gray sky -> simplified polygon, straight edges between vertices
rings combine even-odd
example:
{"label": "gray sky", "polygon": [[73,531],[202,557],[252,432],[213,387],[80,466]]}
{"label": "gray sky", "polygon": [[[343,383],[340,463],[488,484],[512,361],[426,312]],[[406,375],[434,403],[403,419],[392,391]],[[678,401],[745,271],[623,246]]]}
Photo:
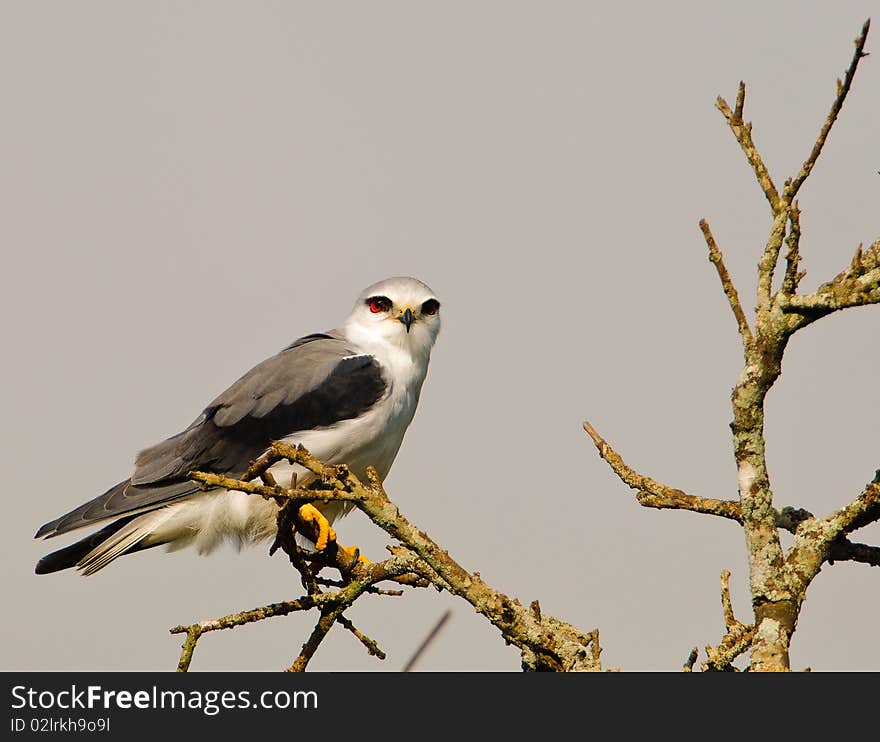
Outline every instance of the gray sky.
{"label": "gray sky", "polygon": [[[32,575],[38,557],[73,540],[33,541],[37,527],[127,477],[136,451],[178,431],[235,378],[300,335],[336,326],[363,287],[388,275],[411,274],[430,284],[443,302],[444,322],[419,410],[386,484],[401,511],[492,585],[586,630],[600,627],[605,665],[630,670],[677,670],[692,646],[718,642],[723,631],[718,574],[727,567],[739,619],[750,617],[744,538],[737,525],[705,516],[643,509],[600,460],[580,425],[587,418],[639,471],[698,495],[735,498],[729,395],[742,364],[736,329],[696,224],[707,217],[747,307],[753,306],[755,267],[770,222],[765,200],[714,102],[718,93],[733,101],[739,79],[748,84],[747,117],[777,184],[796,171],[811,148],[862,23],[877,3],[702,3],[307,3],[5,2],[0,5],[0,192],[4,285],[0,298],[3,343],[2,444],[7,509],[1,523],[3,670],[172,670],[181,644],[167,628],[300,595],[299,581],[282,556],[227,548],[208,558],[156,550],[124,558],[94,577]],[[798,334],[789,349],[782,379],[768,399],[767,450],[777,501],[825,513],[855,497],[880,464],[880,309],[868,307],[829,318]],[[801,199],[806,291],[842,270],[858,243],[877,239],[880,184],[880,29],[874,29],[851,96]],[[384,663],[369,657],[349,633],[337,630],[313,659],[315,670],[398,670],[448,605],[453,617],[418,667],[424,670],[517,670],[519,654],[465,604],[432,590],[360,601],[350,617],[390,655]],[[824,569],[812,586],[792,648],[793,665],[821,670],[880,669],[880,585],[876,569],[840,563]],[[283,618],[202,638],[192,670],[274,670],[289,665],[312,626],[312,615]],[[341,539],[380,559],[385,538],[358,513],[337,524]],[[880,543],[877,524],[858,532],[858,540]]]}

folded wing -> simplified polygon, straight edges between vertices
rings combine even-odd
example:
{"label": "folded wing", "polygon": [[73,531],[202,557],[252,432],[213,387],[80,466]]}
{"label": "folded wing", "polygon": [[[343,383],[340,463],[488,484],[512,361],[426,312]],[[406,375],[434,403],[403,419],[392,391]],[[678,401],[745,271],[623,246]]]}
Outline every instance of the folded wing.
{"label": "folded wing", "polygon": [[137,457],[131,478],[116,485],[103,494],[40,528],[35,537],[49,537],[109,519],[146,512],[183,499],[200,490],[198,485],[186,479],[188,471],[199,470],[241,476],[252,460],[260,456],[272,441],[302,431],[326,426],[361,415],[385,396],[388,387],[380,366],[372,356],[357,353],[337,331],[303,337],[279,353],[254,367],[208,405],[198,418],[182,432],[141,452]]}

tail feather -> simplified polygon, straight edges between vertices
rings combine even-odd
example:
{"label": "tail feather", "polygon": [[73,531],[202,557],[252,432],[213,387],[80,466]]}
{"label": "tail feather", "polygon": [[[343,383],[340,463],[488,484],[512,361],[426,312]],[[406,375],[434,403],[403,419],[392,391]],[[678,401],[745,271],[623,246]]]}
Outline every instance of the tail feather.
{"label": "tail feather", "polygon": [[[113,522],[92,534],[68,546],[53,552],[41,558],[35,568],[35,574],[47,574],[75,567],[84,568],[81,563],[85,562],[92,553],[103,550],[105,543],[117,541],[119,532],[125,529],[137,516],[130,516]],[[83,574],[92,574],[123,553],[131,553],[160,544],[144,545],[139,541],[123,551],[118,551],[109,559],[105,561],[99,566],[87,571],[83,569]]]}
{"label": "tail feather", "polygon": [[77,562],[76,566],[84,576],[92,575],[109,564],[118,557],[137,548],[143,540],[172,516],[174,511],[170,507],[162,509],[134,518],[97,545]]}

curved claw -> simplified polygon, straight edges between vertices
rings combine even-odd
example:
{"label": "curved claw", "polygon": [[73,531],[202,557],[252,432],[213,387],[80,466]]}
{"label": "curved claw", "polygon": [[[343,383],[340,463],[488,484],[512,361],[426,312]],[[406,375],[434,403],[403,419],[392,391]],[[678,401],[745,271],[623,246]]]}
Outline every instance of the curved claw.
{"label": "curved claw", "polygon": [[349,569],[353,568],[356,564],[367,566],[372,563],[369,559],[362,555],[358,546],[347,547],[337,544],[337,548],[344,552],[352,560]]}

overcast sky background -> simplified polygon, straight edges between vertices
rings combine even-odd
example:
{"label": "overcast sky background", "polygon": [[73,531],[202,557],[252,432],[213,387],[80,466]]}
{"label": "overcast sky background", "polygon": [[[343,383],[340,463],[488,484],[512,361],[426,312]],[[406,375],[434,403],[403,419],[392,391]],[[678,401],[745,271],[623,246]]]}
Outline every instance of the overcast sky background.
{"label": "overcast sky background", "polygon": [[[797,170],[812,146],[864,20],[878,9],[877,2],[609,3],[0,2],[0,231],[4,278],[0,301],[4,358],[0,391],[5,508],[1,522],[3,670],[173,670],[182,640],[167,628],[300,596],[299,580],[283,556],[226,548],[209,558],[154,550],[121,559],[95,577],[32,574],[38,557],[73,540],[33,541],[35,529],[128,476],[135,452],[183,429],[229,382],[300,335],[337,326],[362,288],[389,275],[410,274],[430,284],[443,303],[443,323],[418,412],[386,484],[401,511],[491,585],[587,631],[599,626],[605,666],[631,670],[678,670],[694,645],[716,644],[723,632],[718,575],[727,568],[738,618],[751,617],[743,531],[732,522],[687,513],[643,509],[600,459],[580,425],[586,418],[641,472],[697,495],[736,498],[729,393],[742,366],[738,334],[696,224],[707,217],[749,311],[754,304],[755,267],[770,224],[766,201],[714,102],[719,93],[733,103],[740,79],[748,84],[746,116],[777,185]],[[825,514],[855,497],[880,465],[880,307],[833,315],[795,336],[767,406],[768,456],[777,501]],[[801,196],[806,291],[843,270],[858,245],[880,237],[880,29],[875,29],[843,114]],[[399,670],[447,606],[453,617],[417,667],[422,670],[518,670],[519,654],[463,602],[428,589],[397,598],[363,598],[349,615],[389,654],[384,663],[370,657],[349,633],[335,629],[309,666],[316,670]],[[825,670],[880,670],[880,574],[867,566],[843,563],[824,568],[811,588],[792,647],[793,666]],[[277,670],[292,662],[315,620],[309,613],[203,637],[192,670]],[[337,523],[341,539],[380,559],[387,539],[359,513]],[[858,532],[856,540],[880,543],[877,524]]]}

